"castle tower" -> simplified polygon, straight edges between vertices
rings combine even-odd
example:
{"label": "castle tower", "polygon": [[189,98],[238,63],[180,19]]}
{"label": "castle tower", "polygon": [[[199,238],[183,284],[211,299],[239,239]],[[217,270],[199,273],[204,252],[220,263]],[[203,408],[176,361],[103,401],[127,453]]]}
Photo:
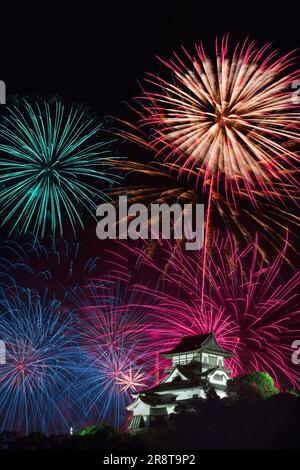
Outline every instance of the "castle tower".
{"label": "castle tower", "polygon": [[169,414],[173,412],[176,405],[181,402],[187,402],[192,399],[197,398],[206,398],[206,394],[207,390],[213,388],[220,398],[226,397],[226,387],[227,381],[230,377],[230,370],[224,366],[224,359],[234,356],[231,352],[223,349],[217,342],[212,332],[208,334],[184,337],[177,346],[171,350],[164,352],[162,356],[171,360],[172,364],[165,379],[157,385],[142,392],[133,394],[134,401],[126,408],[133,413],[130,426],[130,430],[138,430],[147,427],[162,425],[168,421]]}

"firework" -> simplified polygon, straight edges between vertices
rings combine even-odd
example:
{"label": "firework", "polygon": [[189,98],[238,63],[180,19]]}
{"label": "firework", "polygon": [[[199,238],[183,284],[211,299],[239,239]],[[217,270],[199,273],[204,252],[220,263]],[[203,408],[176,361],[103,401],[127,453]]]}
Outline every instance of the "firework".
{"label": "firework", "polygon": [[12,282],[11,281],[42,294],[47,290],[50,295],[58,299],[62,302],[66,302],[70,297],[69,293],[85,282],[87,278],[99,272],[100,265],[100,256],[87,256],[86,249],[83,254],[81,242],[64,240],[63,239],[54,241],[52,237],[48,237],[41,241],[35,239],[34,235],[28,233],[23,238],[22,242],[19,240],[0,240],[0,280],[4,286]]}
{"label": "firework", "polygon": [[[299,273],[292,274],[286,279],[282,279],[285,248],[270,264],[258,254],[257,243],[250,244],[245,250],[239,250],[232,237],[228,235],[226,239],[215,236],[211,254],[206,258],[206,268],[203,262],[203,252],[199,251],[189,255],[183,250],[177,250],[175,256],[170,255],[170,251],[166,248],[167,269],[162,268],[161,262],[156,263],[141,250],[133,249],[135,256],[140,256],[140,262],[160,275],[160,284],[154,289],[150,289],[142,283],[133,286],[135,290],[152,296],[152,301],[148,304],[149,314],[157,318],[157,324],[153,331],[158,339],[157,344],[160,349],[171,348],[179,341],[182,336],[212,332],[224,348],[234,352],[235,356],[229,364],[235,376],[257,370],[267,371],[275,378],[277,383],[284,382],[299,388],[300,379],[299,372],[293,365],[291,359],[292,350],[291,346],[300,331],[299,314],[299,298],[297,294],[300,278]],[[120,270],[123,262],[115,264]]]}
{"label": "firework", "polygon": [[20,271],[24,272],[28,269],[24,261],[25,256],[25,252],[22,247],[19,243],[13,240],[5,240],[0,237],[0,283],[2,287],[6,286],[8,284],[13,284],[15,280],[14,275],[16,271]]}
{"label": "firework", "polygon": [[219,191],[222,186],[227,197],[246,194],[256,202],[252,192],[253,188],[262,191],[264,195],[271,199],[278,196],[278,184],[288,192],[294,187],[300,187],[294,174],[300,161],[297,152],[293,151],[292,146],[299,142],[299,106],[292,101],[292,83],[299,78],[299,70],[293,70],[294,58],[292,53],[281,56],[277,50],[271,52],[269,44],[259,49],[255,43],[247,40],[242,44],[237,46],[231,55],[227,36],[220,41],[216,40],[216,51],[213,59],[207,55],[202,44],[196,46],[195,54],[191,55],[184,49],[185,59],[174,53],[174,58],[167,61],[161,61],[172,74],[172,79],[166,79],[150,74],[146,81],[154,87],[154,91],[144,91],[142,98],[144,105],[140,126],[149,126],[155,131],[151,133],[151,145],[166,162],[180,166],[182,172],[191,171],[198,173],[197,179],[205,191],[208,187],[210,192]]}
{"label": "firework", "polygon": [[[256,233],[260,232],[260,240],[259,251],[266,257],[271,257],[273,249],[279,253],[286,238],[287,231],[294,236],[299,228],[298,206],[299,202],[299,192],[295,181],[288,183],[280,178],[272,180],[272,184],[262,186],[253,184],[250,191],[241,185],[230,184],[230,188],[222,183],[228,179],[219,173],[218,179],[213,174],[211,180],[200,179],[203,186],[199,187],[199,172],[197,168],[182,165],[180,161],[168,158],[167,148],[159,149],[159,158],[153,162],[153,157],[158,156],[156,141],[149,138],[145,124],[149,116],[149,109],[130,108],[139,116],[139,125],[133,122],[118,120],[114,131],[117,136],[123,138],[128,144],[132,143],[141,148],[143,157],[149,163],[143,163],[136,161],[119,162],[118,167],[126,176],[125,185],[116,189],[111,192],[112,197],[122,194],[128,195],[133,203],[143,203],[149,205],[153,203],[180,204],[205,204],[205,229],[204,250],[205,254],[211,250],[212,242],[212,232],[217,229],[222,232],[231,232],[235,239],[236,243],[245,247],[254,241]],[[145,249],[154,255],[159,253],[160,241],[149,241]],[[289,243],[290,248],[297,254],[296,244]],[[173,246],[174,251],[181,244],[177,241]],[[287,258],[289,263],[294,261],[288,253]],[[287,169],[286,174],[293,175]],[[143,183],[137,185],[137,180]]]}
{"label": "firework", "polygon": [[1,338],[6,347],[6,362],[0,366],[0,416],[1,430],[16,431],[27,434],[34,431],[38,431],[47,434],[54,432],[67,432],[71,424],[70,408],[72,399],[73,387],[77,377],[80,358],[76,334],[76,322],[71,313],[63,309],[60,303],[55,300],[48,300],[46,295],[42,298],[28,290],[14,286],[9,289],[2,289],[0,302],[1,308],[0,328]]}
{"label": "firework", "polygon": [[153,347],[152,339],[149,335],[147,326],[149,319],[141,301],[137,308],[127,306],[135,304],[136,298],[135,293],[128,295],[127,287],[121,282],[114,282],[112,278],[108,281],[98,282],[91,287],[83,288],[81,293],[76,293],[80,318],[82,356],[85,363],[85,372],[80,382],[79,394],[82,408],[84,408],[86,419],[93,422],[106,422],[119,429],[124,424],[126,416],[126,405],[132,400],[131,395],[135,391],[140,390],[157,379],[157,353]]}
{"label": "firework", "polygon": [[[212,247],[212,235],[215,228],[226,235],[230,231],[237,244],[245,246],[254,241],[256,233],[260,232],[260,243],[258,249],[263,256],[269,257],[271,253],[270,247],[276,252],[281,252],[288,231],[292,234],[296,234],[299,227],[299,221],[296,204],[292,204],[288,197],[282,194],[282,204],[274,204],[264,197],[260,191],[252,190],[252,197],[256,198],[259,211],[253,207],[252,201],[246,194],[240,198],[239,208],[230,202],[220,193],[213,192],[212,197],[196,190],[191,177],[191,170],[188,178],[180,176],[180,167],[173,165],[156,162],[147,164],[127,161],[119,163],[118,167],[126,176],[124,185],[117,188],[110,193],[113,199],[120,195],[127,195],[131,203],[142,203],[148,206],[152,204],[166,204],[170,206],[174,204],[190,204],[195,208],[197,204],[205,204],[205,246],[209,252]],[[150,240],[145,247],[146,252],[159,256],[160,247],[163,243],[159,240]],[[151,149],[147,143],[140,138],[140,145],[147,150]],[[173,244],[174,251],[186,241],[184,239]],[[297,254],[297,248],[289,241],[289,248]],[[298,200],[297,194],[293,191],[293,200]],[[136,185],[136,180],[142,180],[144,184]],[[155,220],[150,219],[147,224],[154,224]],[[291,257],[287,255],[287,260],[291,263]],[[194,182],[197,177],[194,172]],[[126,139],[130,139],[127,132]]]}
{"label": "firework", "polygon": [[10,232],[23,233],[29,230],[42,237],[49,234],[62,236],[67,224],[75,234],[77,226],[84,227],[82,212],[94,217],[96,204],[107,198],[104,191],[98,187],[110,186],[120,180],[113,168],[113,163],[108,146],[109,142],[99,141],[99,133],[101,126],[96,125],[83,111],[76,107],[66,108],[61,101],[48,102],[44,101],[37,101],[32,104],[23,99],[18,106],[10,106],[0,125],[0,183],[1,187],[0,206],[2,225],[9,224]]}
{"label": "firework", "polygon": [[[23,244],[24,248],[24,265],[25,269],[16,271],[14,274],[22,285],[38,291],[48,289],[52,295],[64,302],[70,298],[71,291],[76,290],[78,286],[85,283],[87,277],[91,276],[99,270],[100,262],[100,255],[88,256],[83,252],[81,243],[75,241],[57,240],[52,244],[52,237],[43,241],[43,242],[35,240],[31,237],[28,242]],[[26,275],[23,274],[26,270]]]}
{"label": "firework", "polygon": [[118,385],[122,385],[121,390],[125,392],[130,389],[136,391],[137,388],[141,389],[145,384],[145,379],[143,373],[138,370],[136,372],[132,370],[131,366],[130,364],[129,369],[128,369],[124,372],[121,371],[118,375],[117,373],[116,384]]}

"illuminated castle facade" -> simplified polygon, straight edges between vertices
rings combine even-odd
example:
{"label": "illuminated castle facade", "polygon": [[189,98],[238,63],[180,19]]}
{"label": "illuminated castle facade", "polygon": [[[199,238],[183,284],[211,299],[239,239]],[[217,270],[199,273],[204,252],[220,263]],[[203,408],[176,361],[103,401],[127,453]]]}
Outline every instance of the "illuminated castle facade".
{"label": "illuminated castle facade", "polygon": [[163,357],[168,358],[172,360],[172,365],[163,381],[157,385],[142,392],[133,394],[134,401],[126,408],[133,413],[130,425],[130,430],[135,431],[147,427],[158,426],[166,424],[169,416],[180,402],[183,403],[195,398],[205,398],[209,390],[214,389],[218,396],[222,398],[226,396],[226,387],[227,381],[230,377],[230,370],[224,366],[224,359],[233,356],[231,352],[224,350],[217,342],[213,334],[210,334],[184,337],[178,345],[173,349],[162,354]]}

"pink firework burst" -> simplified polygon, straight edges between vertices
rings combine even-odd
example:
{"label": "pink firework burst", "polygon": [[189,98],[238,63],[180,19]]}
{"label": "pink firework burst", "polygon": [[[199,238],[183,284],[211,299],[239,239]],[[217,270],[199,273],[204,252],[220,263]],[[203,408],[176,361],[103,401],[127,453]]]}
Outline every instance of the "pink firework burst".
{"label": "pink firework burst", "polygon": [[293,145],[299,143],[299,105],[292,100],[292,83],[299,78],[299,71],[293,67],[295,59],[292,53],[281,56],[277,50],[272,51],[269,44],[260,48],[248,39],[230,52],[227,35],[221,41],[216,40],[214,57],[208,57],[201,42],[192,55],[183,48],[184,54],[181,58],[176,52],[171,60],[160,60],[169,70],[171,74],[165,79],[150,73],[146,81],[155,87],[153,91],[144,91],[142,98],[144,105],[140,127],[149,126],[153,129],[151,145],[163,159],[166,164],[180,167],[182,173],[198,174],[197,181],[215,191],[224,186],[226,194],[234,199],[236,194],[250,196],[255,203],[254,188],[270,198],[280,195],[282,190],[290,194],[294,187],[299,187],[295,174],[299,163],[299,156]]}
{"label": "pink firework burst", "polygon": [[300,316],[298,291],[300,276],[299,272],[286,276],[284,263],[285,249],[270,263],[260,256],[257,249],[257,241],[243,250],[239,249],[230,234],[224,239],[215,235],[211,253],[207,256],[205,270],[203,266],[203,252],[188,253],[178,249],[173,257],[167,247],[165,255],[168,260],[167,269],[161,268],[161,262],[156,263],[141,250],[135,250],[143,265],[155,270],[160,276],[160,283],[155,289],[149,288],[142,283],[134,286],[135,292],[139,290],[153,297],[148,306],[151,316],[156,318],[151,327],[151,334],[155,336],[158,347],[162,350],[172,348],[183,336],[213,332],[223,348],[234,351],[235,357],[228,361],[234,375],[260,370],[268,372],[274,377],[277,383],[285,383],[299,388],[300,380],[300,370],[292,362],[292,342],[300,337]]}

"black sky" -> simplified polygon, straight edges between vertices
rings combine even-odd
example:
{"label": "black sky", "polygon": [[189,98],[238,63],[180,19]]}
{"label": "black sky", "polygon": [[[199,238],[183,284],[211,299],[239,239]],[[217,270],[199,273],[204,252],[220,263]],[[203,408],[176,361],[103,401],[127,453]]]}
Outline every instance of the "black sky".
{"label": "black sky", "polygon": [[139,93],[138,81],[142,81],[146,71],[158,72],[160,67],[154,55],[168,57],[171,50],[178,50],[182,44],[190,48],[201,39],[209,43],[219,34],[229,32],[234,41],[250,36],[262,42],[274,41],[277,46],[287,50],[299,47],[299,8],[296,2],[285,2],[245,1],[161,0],[101,1],[95,2],[43,2],[1,3],[0,54],[0,78],[6,81],[8,94],[59,94],[66,100],[77,102],[86,102],[98,112],[101,117],[108,114],[118,115],[123,109],[122,103]]}
{"label": "black sky", "polygon": [[[248,35],[262,44],[272,42],[284,51],[296,50],[300,45],[300,3],[293,1],[277,2],[273,1],[201,0],[140,0],[122,1],[98,0],[94,2],[61,2],[1,2],[0,49],[0,79],[5,80],[8,95],[38,94],[44,96],[58,94],[66,101],[86,103],[102,117],[109,115],[124,117],[127,107],[123,104],[137,95],[146,72],[159,73],[160,67],[155,55],[168,59],[172,50],[178,50],[183,44],[188,50],[201,40],[212,45],[216,36],[229,32],[233,42],[245,39]],[[95,235],[95,220],[89,226],[90,236],[81,237],[86,253],[101,250]]]}

